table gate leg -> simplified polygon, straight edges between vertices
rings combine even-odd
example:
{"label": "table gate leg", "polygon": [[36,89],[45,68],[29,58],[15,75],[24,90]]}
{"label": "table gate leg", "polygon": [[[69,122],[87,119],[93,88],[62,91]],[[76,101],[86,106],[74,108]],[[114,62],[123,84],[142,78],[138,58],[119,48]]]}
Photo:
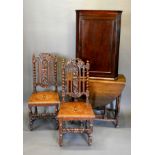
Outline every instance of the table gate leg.
{"label": "table gate leg", "polygon": [[116,121],[115,127],[119,127],[119,123],[120,111],[120,97],[119,95],[116,99],[116,113],[115,117]]}

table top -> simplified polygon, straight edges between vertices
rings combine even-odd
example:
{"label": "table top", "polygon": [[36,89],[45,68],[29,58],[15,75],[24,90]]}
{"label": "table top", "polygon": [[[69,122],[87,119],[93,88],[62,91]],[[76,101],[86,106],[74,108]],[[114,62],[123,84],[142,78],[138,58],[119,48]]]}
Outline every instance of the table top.
{"label": "table top", "polygon": [[107,83],[112,83],[121,84],[125,84],[126,83],[126,79],[124,75],[123,74],[119,74],[117,79],[112,79],[108,78],[110,79],[106,78],[108,79],[97,77],[90,77],[89,82],[92,82],[90,83],[94,82]]}

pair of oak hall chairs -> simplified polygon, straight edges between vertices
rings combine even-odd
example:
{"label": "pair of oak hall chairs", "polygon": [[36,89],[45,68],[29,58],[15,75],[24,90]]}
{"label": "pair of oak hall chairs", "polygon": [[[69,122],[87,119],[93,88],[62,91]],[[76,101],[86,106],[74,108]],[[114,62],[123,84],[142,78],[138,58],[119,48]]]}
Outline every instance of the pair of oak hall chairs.
{"label": "pair of oak hall chairs", "polygon": [[[91,104],[89,102],[89,89],[88,91],[89,83],[89,62],[84,63],[81,59],[77,58],[66,61],[62,60],[62,101],[60,102],[58,91],[57,78],[57,57],[52,54],[48,53],[42,53],[37,56],[33,55],[32,59],[33,69],[33,92],[28,100],[29,116],[29,127],[31,131],[33,128],[33,122],[37,119],[41,119],[52,118],[56,121],[56,125],[59,130],[58,139],[60,147],[63,145],[63,135],[67,133],[86,133],[88,136],[88,145],[91,145],[92,143],[93,121],[95,117]],[[46,109],[50,106],[54,106],[54,112],[47,112]],[[39,112],[37,107],[45,107],[44,112]],[[36,91],[39,86],[45,89],[45,91]],[[72,126],[76,123],[79,126]],[[51,88],[48,90],[47,92],[47,88]]]}

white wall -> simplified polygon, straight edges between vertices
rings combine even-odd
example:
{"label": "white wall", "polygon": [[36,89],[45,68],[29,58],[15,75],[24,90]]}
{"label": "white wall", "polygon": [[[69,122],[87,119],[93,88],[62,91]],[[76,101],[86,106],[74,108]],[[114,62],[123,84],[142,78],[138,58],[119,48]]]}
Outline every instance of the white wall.
{"label": "white wall", "polygon": [[122,107],[126,107],[125,109],[130,110],[131,98],[131,50],[130,46],[131,34],[131,26],[130,20],[131,16],[130,7],[130,0],[23,0],[24,4],[24,34],[23,60],[24,64],[23,72],[24,70],[23,77],[24,75],[23,84],[23,94],[25,101],[32,91],[32,65],[31,61],[32,53],[38,53],[46,51],[55,53],[62,56],[69,57],[75,57],[75,9],[90,9],[113,10],[122,10],[123,12],[122,16],[121,33],[120,47],[119,68],[119,73],[123,73],[126,77],[127,81],[126,87],[123,93],[122,100]]}

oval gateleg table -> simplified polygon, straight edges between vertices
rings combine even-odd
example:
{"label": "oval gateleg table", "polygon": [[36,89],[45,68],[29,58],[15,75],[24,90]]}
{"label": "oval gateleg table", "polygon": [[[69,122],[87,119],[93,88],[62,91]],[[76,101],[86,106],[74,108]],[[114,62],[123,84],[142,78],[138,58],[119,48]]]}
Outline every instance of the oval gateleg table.
{"label": "oval gateleg table", "polygon": [[123,74],[119,74],[117,79],[112,80],[110,79],[105,79],[93,77],[90,77],[89,83],[90,99],[90,103],[91,103],[96,115],[95,118],[96,120],[111,121],[115,124],[115,127],[119,127],[119,119],[120,107],[120,103],[121,95],[126,83],[126,79],[124,75]]}

